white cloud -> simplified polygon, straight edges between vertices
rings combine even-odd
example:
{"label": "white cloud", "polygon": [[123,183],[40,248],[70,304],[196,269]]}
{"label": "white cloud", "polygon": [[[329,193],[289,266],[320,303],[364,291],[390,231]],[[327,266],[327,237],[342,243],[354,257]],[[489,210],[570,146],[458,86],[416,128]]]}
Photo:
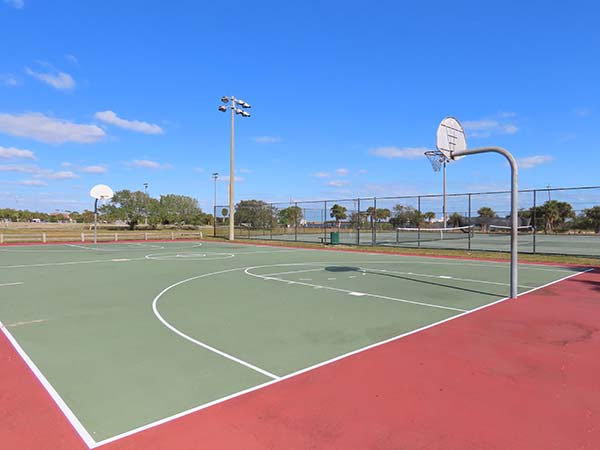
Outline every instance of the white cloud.
{"label": "white cloud", "polygon": [[311,175],[314,177],[317,178],[330,178],[331,176],[331,174],[327,172],[317,172]]}
{"label": "white cloud", "polygon": [[22,9],[24,6],[24,0],[4,0],[4,4],[5,3],[17,9]]}
{"label": "white cloud", "polygon": [[347,176],[349,172],[348,169],[342,168],[338,168],[340,169],[336,169],[335,171],[338,176]]}
{"label": "white cloud", "polygon": [[48,183],[42,180],[34,179],[36,180],[21,180],[16,183],[20,185],[30,186],[34,186],[39,187],[48,185]]}
{"label": "white cloud", "polygon": [[123,129],[148,134],[161,134],[165,131],[158,125],[136,120],[128,120],[120,118],[113,111],[107,110],[108,111],[97,112],[94,116],[96,119],[108,124],[116,126]]}
{"label": "white cloud", "polygon": [[0,165],[0,172],[12,172],[32,174],[34,178],[38,179],[59,180],[79,178],[78,175],[71,171],[53,171],[55,170],[41,168],[35,165]]}
{"label": "white cloud", "polygon": [[1,74],[0,77],[0,84],[11,87],[18,86],[20,83],[18,78],[11,74]]}
{"label": "white cloud", "polygon": [[347,180],[332,180],[328,182],[327,185],[333,187],[341,187],[349,184],[349,181]]}
{"label": "white cloud", "polygon": [[282,138],[274,136],[258,136],[260,137],[255,137],[254,140],[256,143],[263,144],[270,144],[282,142]]}
{"label": "white cloud", "polygon": [[65,120],[52,118],[40,113],[26,113],[18,115],[0,113],[0,132],[16,136],[24,137],[48,143],[63,143],[67,142],[88,143],[94,143],[106,136],[106,133],[96,125],[78,124]]}
{"label": "white cloud", "polygon": [[41,169],[36,166],[17,165],[13,165],[3,164],[5,165],[0,165],[0,172],[9,172],[30,173],[38,173]]}
{"label": "white cloud", "polygon": [[554,158],[549,155],[538,155],[534,156],[526,157],[516,159],[518,163],[520,169],[527,169],[535,167],[539,165],[544,164],[551,162]]}
{"label": "white cloud", "polygon": [[85,173],[90,173],[95,174],[106,173],[108,169],[107,168],[106,166],[98,165],[92,165],[90,166],[86,166],[81,168],[80,170]]}
{"label": "white cloud", "polygon": [[65,58],[74,64],[79,65],[78,59],[73,55],[71,54],[65,54]]}
{"label": "white cloud", "polygon": [[424,158],[424,151],[429,151],[430,149],[423,147],[407,147],[403,148],[392,146],[386,147],[379,147],[370,149],[369,152],[372,155],[380,157],[389,158],[394,158],[413,159]]}
{"label": "white cloud", "polygon": [[64,72],[50,73],[46,73],[36,72],[27,67],[26,66],[25,72],[29,75],[57,89],[62,90],[69,90],[74,88],[76,83],[70,74]]}
{"label": "white cloud", "polygon": [[166,164],[162,164],[155,161],[143,159],[144,160],[134,160],[130,162],[126,163],[128,165],[132,167],[142,168],[155,169],[167,169],[172,167],[172,165],[167,163]]}
{"label": "white cloud", "polygon": [[106,173],[108,169],[105,165],[99,165],[81,166],[68,162],[63,162],[60,166],[67,168],[71,168],[76,171],[87,173]]}
{"label": "white cloud", "polygon": [[11,147],[4,147],[0,146],[0,159],[20,159],[37,160],[33,152],[29,150],[20,149]]}
{"label": "white cloud", "polygon": [[481,137],[488,137],[492,135],[505,134],[514,134],[518,132],[519,128],[513,123],[508,123],[502,119],[507,119],[512,118],[517,114],[511,113],[499,113],[496,118],[489,118],[472,121],[466,121],[462,123],[464,128],[467,133],[467,137],[472,137],[476,138]]}

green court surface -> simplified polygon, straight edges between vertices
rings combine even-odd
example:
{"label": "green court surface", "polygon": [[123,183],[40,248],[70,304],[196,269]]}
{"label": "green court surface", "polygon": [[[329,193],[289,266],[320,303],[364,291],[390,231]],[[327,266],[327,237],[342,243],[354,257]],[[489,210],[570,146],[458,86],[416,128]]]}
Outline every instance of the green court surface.
{"label": "green court surface", "polygon": [[[55,391],[55,399],[61,399],[95,443],[110,438],[282,378],[361,349],[504,299],[508,292],[509,267],[507,263],[271,247],[222,243],[170,242],[87,245],[17,246],[0,248],[0,321]],[[519,292],[527,291],[572,275],[581,269],[521,264]]]}

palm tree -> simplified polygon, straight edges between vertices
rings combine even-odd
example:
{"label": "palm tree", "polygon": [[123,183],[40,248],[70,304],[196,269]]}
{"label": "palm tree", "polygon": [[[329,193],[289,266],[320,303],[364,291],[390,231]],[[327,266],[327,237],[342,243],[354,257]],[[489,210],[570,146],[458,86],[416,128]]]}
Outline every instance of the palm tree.
{"label": "palm tree", "polygon": [[336,225],[339,229],[340,226],[340,221],[346,219],[347,217],[347,208],[343,206],[336,204],[335,204],[331,207],[330,212],[330,217],[335,218],[336,224]]}

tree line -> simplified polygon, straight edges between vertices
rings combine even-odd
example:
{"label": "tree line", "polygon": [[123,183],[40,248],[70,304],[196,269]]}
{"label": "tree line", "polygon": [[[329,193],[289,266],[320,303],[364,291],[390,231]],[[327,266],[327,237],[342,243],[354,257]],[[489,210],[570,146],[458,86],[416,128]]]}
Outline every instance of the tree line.
{"label": "tree line", "polygon": [[[112,222],[123,221],[132,229],[142,224],[149,227],[164,225],[185,226],[213,225],[215,219],[212,214],[204,213],[199,206],[197,200],[188,196],[172,194],[162,195],[157,199],[141,191],[120,190],[116,192],[112,200],[99,208],[100,220]],[[401,227],[431,226],[436,217],[436,213],[432,211],[422,212],[410,205],[396,204],[391,209],[370,207],[362,211],[348,211],[347,207],[336,203],[329,208],[325,221],[336,227],[349,226],[355,228],[363,228],[376,226]],[[520,222],[547,233],[563,232],[571,230],[592,230],[596,233],[600,233],[600,206],[594,206],[577,213],[569,203],[550,199],[542,205],[519,211]],[[235,217],[236,225],[257,229],[271,228],[277,226],[290,227],[311,225],[304,216],[304,211],[300,206],[294,205],[284,208],[279,208],[260,200],[242,200],[235,205]],[[0,220],[18,222],[31,221],[35,219],[45,222],[59,222],[68,219],[75,222],[86,223],[93,222],[94,213],[86,209],[82,212],[50,213],[5,208],[0,210]],[[484,229],[498,219],[507,221],[511,216],[501,218],[490,206],[481,206],[477,212],[477,216],[470,219],[457,212],[450,213],[445,226],[462,226],[475,223]],[[228,209],[224,208],[221,212],[223,217],[217,218],[217,223],[226,224],[228,220]]]}

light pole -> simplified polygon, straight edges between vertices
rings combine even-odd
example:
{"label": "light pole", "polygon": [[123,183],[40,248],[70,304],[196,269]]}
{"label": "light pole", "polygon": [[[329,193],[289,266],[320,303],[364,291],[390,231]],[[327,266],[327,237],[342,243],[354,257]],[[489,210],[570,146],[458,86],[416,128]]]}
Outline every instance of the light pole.
{"label": "light pole", "polygon": [[[237,113],[243,117],[250,117],[250,114],[243,109],[251,108],[251,105],[244,101],[233,96],[222,96],[221,101],[225,104],[218,107],[218,110],[226,113],[227,109],[231,109],[231,126],[230,149],[230,163],[229,186],[229,240],[234,241],[234,158],[234,117]],[[242,106],[239,108],[235,105]]]}
{"label": "light pole", "polygon": [[214,237],[218,236],[217,235],[217,225],[216,206],[217,185],[217,180],[219,175],[220,174],[216,172],[212,174],[212,177],[214,181],[214,195],[213,212],[214,232]]}

